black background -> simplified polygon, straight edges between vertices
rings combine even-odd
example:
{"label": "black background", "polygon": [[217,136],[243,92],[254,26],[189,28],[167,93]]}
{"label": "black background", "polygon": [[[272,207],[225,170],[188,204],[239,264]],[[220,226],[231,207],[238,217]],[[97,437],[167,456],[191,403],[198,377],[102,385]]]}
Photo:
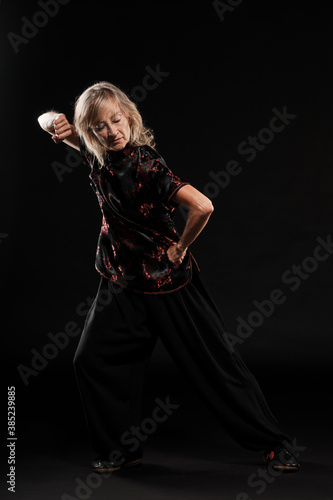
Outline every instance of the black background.
{"label": "black background", "polygon": [[[22,35],[24,15],[31,22],[42,9],[38,2],[1,1],[1,56],[2,138],[1,229],[2,337],[6,340],[1,362],[6,371],[5,386],[16,385],[19,425],[53,420],[55,429],[70,434],[67,419],[83,423],[77,434],[85,431],[71,361],[80,336],[74,337],[40,372],[30,376],[26,386],[18,372],[18,364],[31,368],[32,348],[40,353],[49,341],[47,334],[61,332],[70,320],[82,329],[85,317],[77,314],[77,306],[96,294],[100,278],[93,265],[102,216],[95,195],[89,186],[88,169],[80,163],[58,179],[53,162],[71,165],[64,144],[56,145],[38,125],[37,117],[51,108],[64,113],[72,121],[75,98],[89,85],[101,80],[111,81],[131,96],[135,87],[142,86],[149,66],[168,75],[137,104],[145,122],[154,129],[158,150],[175,173],[204,193],[212,171],[218,174],[230,160],[237,160],[242,170],[212,199],[215,209],[207,226],[192,246],[204,281],[221,310],[231,333],[236,333],[239,315],[245,320],[256,308],[252,302],[267,300],[274,289],[281,289],[286,299],[238,348],[258,378],[275,410],[273,393],[279,393],[297,406],[303,400],[325,393],[331,380],[333,275],[333,256],[322,262],[294,291],[281,279],[284,273],[313,255],[319,237],[326,241],[332,233],[333,200],[332,147],[332,12],[329,3],[243,1],[221,19],[211,1],[82,2],[71,0],[54,15],[49,17],[32,37],[14,49],[7,34]],[[185,399],[190,390],[160,342],[151,359],[147,390],[151,394],[176,391]],[[250,162],[238,150],[239,144],[269,125],[275,107],[281,113],[284,107],[295,116]],[[180,228],[185,221],[180,211],[177,216]]]}

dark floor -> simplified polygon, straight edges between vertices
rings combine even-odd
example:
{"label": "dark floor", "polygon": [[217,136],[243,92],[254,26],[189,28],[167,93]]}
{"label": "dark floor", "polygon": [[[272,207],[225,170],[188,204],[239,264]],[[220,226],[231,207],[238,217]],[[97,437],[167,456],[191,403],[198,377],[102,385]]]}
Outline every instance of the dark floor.
{"label": "dark floor", "polygon": [[[172,402],[181,404],[179,408],[149,436],[145,443],[145,452],[141,465],[103,477],[92,472],[89,465],[95,454],[91,451],[76,394],[71,385],[74,381],[69,377],[68,385],[56,388],[52,385],[52,378],[43,377],[47,387],[41,395],[41,386],[30,387],[30,401],[25,408],[19,406],[18,410],[26,416],[18,421],[16,492],[15,496],[4,489],[1,498],[54,500],[93,499],[151,500],[192,499],[247,500],[251,499],[270,500],[333,500],[332,413],[330,403],[331,395],[320,390],[308,392],[306,386],[297,392],[289,391],[288,399],[279,392],[269,394],[269,400],[273,402],[273,411],[295,438],[295,443],[301,450],[299,456],[301,467],[300,472],[273,476],[263,464],[261,454],[242,449],[228,436],[189,388],[185,394],[182,380],[178,388],[174,381],[161,383],[158,394],[152,385],[147,388],[145,416],[149,416],[154,398],[169,395]],[[64,405],[59,406],[58,397],[62,392]],[[166,393],[166,387],[173,389]],[[45,410],[47,402],[49,410]]]}

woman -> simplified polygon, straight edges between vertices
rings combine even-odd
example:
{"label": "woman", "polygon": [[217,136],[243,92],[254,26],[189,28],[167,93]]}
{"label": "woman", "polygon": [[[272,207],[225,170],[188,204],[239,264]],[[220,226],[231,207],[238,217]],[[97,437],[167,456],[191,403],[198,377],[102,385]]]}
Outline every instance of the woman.
{"label": "woman", "polygon": [[[264,451],[264,460],[277,470],[294,471],[299,470],[299,464],[293,453],[290,438],[271,413],[257,382],[244,363],[238,352],[229,347],[222,316],[201,280],[199,268],[189,248],[208,222],[213,210],[212,202],[188,182],[183,181],[169,169],[155,148],[153,132],[144,126],[135,104],[117,87],[107,82],[99,82],[86,89],[75,101],[74,125],[69,123],[65,115],[52,111],[45,113],[38,118],[41,127],[51,135],[55,143],[64,142],[81,152],[83,161],[90,169],[90,184],[96,193],[102,213],[102,225],[97,247],[95,266],[101,276],[96,298],[88,313],[74,360],[74,367],[93,448],[99,456],[91,463],[96,472],[111,472],[140,463],[143,453],[143,441],[128,440],[130,432],[140,426],[143,386],[146,367],[159,335],[175,363],[228,433],[244,448]],[[174,221],[174,211],[180,204],[188,209],[187,221],[181,236],[177,231]]]}

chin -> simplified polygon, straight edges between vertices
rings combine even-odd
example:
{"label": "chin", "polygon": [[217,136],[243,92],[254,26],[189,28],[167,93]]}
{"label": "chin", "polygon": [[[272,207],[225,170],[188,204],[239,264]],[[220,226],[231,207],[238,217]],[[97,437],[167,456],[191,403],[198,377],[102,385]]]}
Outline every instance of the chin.
{"label": "chin", "polygon": [[115,150],[120,150],[124,148],[125,146],[125,145],[124,141],[120,141],[118,144],[112,145],[112,148]]}
{"label": "chin", "polygon": [[110,151],[119,151],[125,148],[128,143],[129,142],[125,139],[123,139],[116,144],[112,144],[112,143],[106,146],[106,149]]}
{"label": "chin", "polygon": [[123,139],[116,144],[112,144],[108,147],[112,150],[117,151],[123,149],[126,145],[126,140]]}

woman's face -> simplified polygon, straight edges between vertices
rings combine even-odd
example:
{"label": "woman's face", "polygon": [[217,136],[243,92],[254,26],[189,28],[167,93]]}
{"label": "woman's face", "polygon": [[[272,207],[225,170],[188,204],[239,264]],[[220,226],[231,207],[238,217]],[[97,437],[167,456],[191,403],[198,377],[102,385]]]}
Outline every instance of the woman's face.
{"label": "woman's face", "polygon": [[130,137],[130,127],[129,122],[125,115],[121,111],[117,102],[114,98],[111,96],[103,100],[99,108],[93,128],[94,133],[102,145],[108,150],[120,150],[124,148],[129,141]]}

